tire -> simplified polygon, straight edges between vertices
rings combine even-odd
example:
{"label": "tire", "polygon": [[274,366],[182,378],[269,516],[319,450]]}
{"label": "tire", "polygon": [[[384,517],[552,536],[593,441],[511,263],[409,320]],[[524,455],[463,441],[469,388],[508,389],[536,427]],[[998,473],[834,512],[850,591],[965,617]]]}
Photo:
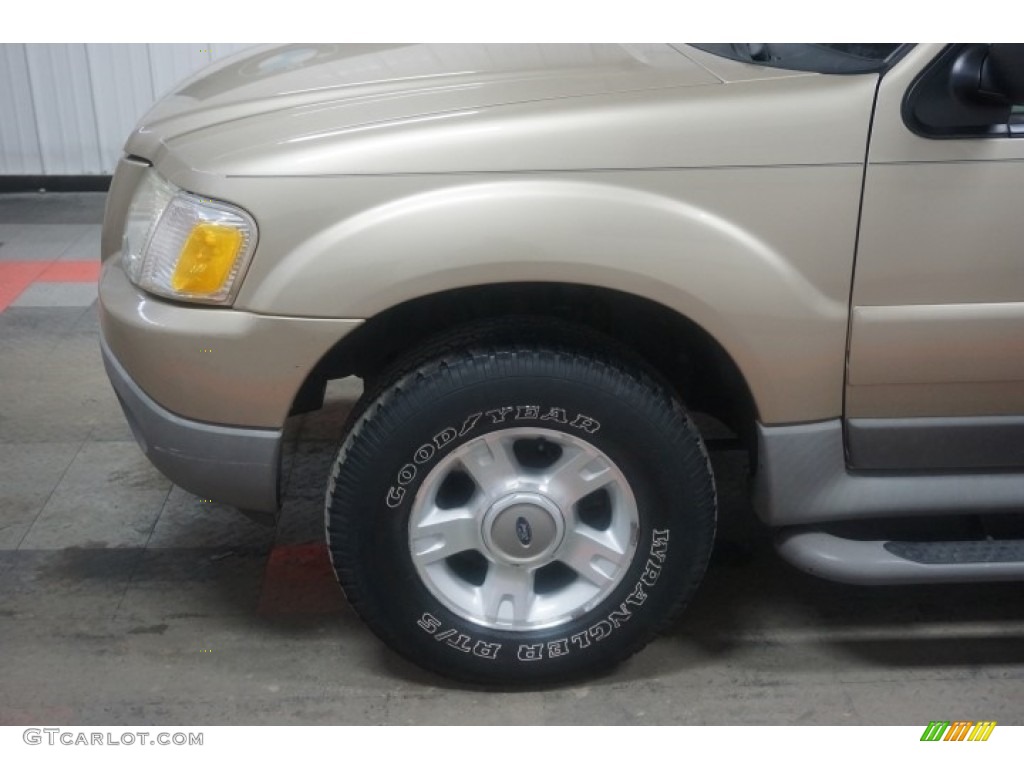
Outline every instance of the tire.
{"label": "tire", "polygon": [[710,465],[700,437],[678,401],[640,362],[584,330],[528,321],[506,322],[463,330],[443,337],[382,375],[357,409],[332,471],[325,505],[329,549],[338,578],[353,608],[389,647],[420,666],[460,681],[508,686],[557,682],[603,671],[638,651],[686,605],[704,574],[715,534],[716,500]]}

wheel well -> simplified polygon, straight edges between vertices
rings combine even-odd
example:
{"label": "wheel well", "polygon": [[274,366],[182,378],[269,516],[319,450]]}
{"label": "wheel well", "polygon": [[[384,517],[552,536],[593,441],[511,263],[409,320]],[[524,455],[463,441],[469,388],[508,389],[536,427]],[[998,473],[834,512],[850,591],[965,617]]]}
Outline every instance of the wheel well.
{"label": "wheel well", "polygon": [[669,382],[689,408],[710,414],[729,426],[744,442],[752,438],[756,409],[750,390],[731,357],[705,330],[663,305],[631,294],[604,288],[555,283],[514,283],[461,288],[414,299],[389,309],[370,319],[332,348],[310,374],[294,402],[293,414],[320,408],[326,380],[352,375],[370,379],[396,358],[442,331],[476,321],[510,315],[549,317],[581,324],[631,347]]}

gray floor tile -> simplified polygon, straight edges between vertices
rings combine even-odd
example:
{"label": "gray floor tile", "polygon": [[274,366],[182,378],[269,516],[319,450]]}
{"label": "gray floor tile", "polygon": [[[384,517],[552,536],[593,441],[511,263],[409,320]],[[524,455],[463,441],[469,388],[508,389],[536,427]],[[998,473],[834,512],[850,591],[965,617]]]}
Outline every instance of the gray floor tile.
{"label": "gray floor tile", "polygon": [[[6,389],[5,394],[17,393],[20,383],[37,379],[40,367],[45,366],[60,339],[51,335],[21,331],[10,324],[2,322],[11,311],[0,314],[0,388]],[[0,419],[6,410],[12,416],[14,408],[0,409]]]}
{"label": "gray floor tile", "polygon": [[0,443],[0,549],[16,549],[43,507],[80,448],[79,443],[44,443],[6,444]]}
{"label": "gray floor tile", "polygon": [[[382,724],[388,722],[388,698],[411,687],[407,683],[379,684],[380,669],[358,623],[334,618],[272,625],[254,618],[221,616],[213,626],[208,618],[175,616],[154,624],[130,616],[112,622],[76,620],[68,627],[46,626],[51,632],[46,646],[32,646],[24,625],[10,622],[6,632],[0,627],[0,643],[26,650],[19,655],[19,664],[0,667],[0,723],[26,725],[69,721],[81,725],[150,725],[161,722],[276,724]],[[281,654],[280,663],[264,664],[267,653]]]}
{"label": "gray floor tile", "polygon": [[96,397],[87,423],[91,425],[91,429],[88,435],[89,442],[134,442],[134,436],[116,397],[112,393],[110,397]]}
{"label": "gray floor tile", "polygon": [[0,549],[16,549],[19,545],[38,516],[46,499],[45,495],[41,500],[22,497],[5,491],[0,494],[0,539]]}
{"label": "gray floor tile", "polygon": [[504,725],[527,725],[542,722],[544,718],[544,694],[531,692],[509,693],[496,697],[485,692],[442,690],[427,691],[392,692],[388,698],[388,723],[397,725],[471,725],[500,723]]}
{"label": "gray floor tile", "polygon": [[275,528],[255,523],[233,508],[204,501],[178,487],[173,487],[167,499],[147,546],[151,549],[214,548],[239,548],[269,551],[274,542]]}
{"label": "gray floor tile", "polygon": [[26,226],[24,223],[8,223],[3,221],[2,213],[3,211],[3,196],[0,196],[0,245],[0,258],[3,258],[3,250],[8,242],[17,236]]}
{"label": "gray floor tile", "polygon": [[[71,442],[84,440],[98,424],[108,422],[117,405],[105,373],[94,336],[78,337],[67,335],[82,315],[82,310],[10,309],[0,315],[0,402],[17,403],[17,407],[0,409],[0,442]],[[26,313],[30,319],[18,326],[7,315]],[[38,317],[52,312],[58,319],[51,323],[35,322]]]}
{"label": "gray floor tile", "polygon": [[318,442],[300,442],[296,447],[292,460],[292,466],[284,490],[284,498],[324,499],[326,491],[329,472],[337,456],[337,447],[334,443]]}
{"label": "gray floor tile", "polygon": [[866,684],[851,684],[844,687],[860,716],[859,720],[864,723],[880,725],[915,725],[922,728],[933,720],[994,720],[1000,723],[1015,724],[1024,721],[1024,698],[1020,694],[1020,681],[976,679],[967,684],[957,681],[927,681],[910,684],[894,678],[888,685]]}
{"label": "gray floor tile", "polygon": [[8,224],[82,224],[97,225],[102,223],[106,194],[102,192],[58,193],[31,193],[0,194],[0,226]]}
{"label": "gray floor tile", "polygon": [[97,287],[96,283],[70,282],[38,282],[29,286],[22,293],[10,306],[15,307],[89,307],[97,300]]}
{"label": "gray floor tile", "polygon": [[642,686],[631,682],[609,683],[600,679],[567,688],[548,691],[542,694],[543,704],[541,712],[533,714],[530,723],[544,722],[563,725],[665,725],[670,724],[705,725],[703,713],[707,711],[706,698],[710,692],[700,685],[700,696],[693,694],[699,688],[695,680],[687,690],[656,680],[647,680]]}
{"label": "gray floor tile", "polygon": [[68,547],[100,548],[107,547],[143,547],[148,540],[170,489],[170,483],[148,461],[134,443],[87,443],[77,455],[22,542],[23,549],[60,549]]}
{"label": "gray floor tile", "polygon": [[231,615],[255,615],[259,604],[267,555],[263,548],[249,549],[234,546],[224,548],[146,549],[118,608],[118,617],[145,623],[160,623],[178,618],[200,616],[219,617]]}
{"label": "gray floor tile", "polygon": [[[82,617],[112,619],[123,596],[129,581],[141,558],[142,549],[71,549],[58,550],[34,550],[0,551],[0,563],[7,562],[7,569],[0,572],[0,615],[15,618],[15,622],[0,619],[0,647],[11,648],[2,638],[11,631],[10,624],[22,624],[31,620],[38,621],[37,626],[67,626],[70,620]],[[54,630],[49,628],[44,635],[52,638]],[[15,665],[0,665],[6,669]]]}
{"label": "gray floor tile", "polygon": [[[81,308],[77,307],[57,308],[10,307],[0,314],[0,344],[18,344],[25,340],[58,339],[80,327],[89,327],[88,315],[95,317],[95,308]],[[0,371],[5,370],[0,359]]]}
{"label": "gray floor tile", "polygon": [[99,315],[97,305],[94,305],[79,315],[75,322],[70,329],[71,333],[75,335],[85,335],[90,334],[94,337],[93,341],[98,347],[98,341],[100,330]]}
{"label": "gray floor tile", "polygon": [[292,498],[286,497],[283,501],[275,542],[276,546],[304,544],[312,542],[321,542],[325,540],[324,516],[324,497],[301,496]]}
{"label": "gray floor tile", "polygon": [[72,242],[60,256],[59,261],[100,261],[100,250],[101,226],[97,224],[86,228],[79,237]]}
{"label": "gray floor tile", "polygon": [[4,244],[0,252],[0,258],[5,260],[34,261],[40,260],[49,261],[59,259],[63,253],[85,234],[93,231],[93,226],[80,224],[25,224],[10,235],[0,238]]}

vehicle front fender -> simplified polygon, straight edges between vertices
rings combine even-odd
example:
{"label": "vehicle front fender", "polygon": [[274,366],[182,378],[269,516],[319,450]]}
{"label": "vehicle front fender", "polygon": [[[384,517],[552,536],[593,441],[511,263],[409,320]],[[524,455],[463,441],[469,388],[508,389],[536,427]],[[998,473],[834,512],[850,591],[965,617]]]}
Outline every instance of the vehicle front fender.
{"label": "vehicle front fender", "polygon": [[[554,178],[528,174],[490,178],[456,177],[438,186],[373,205],[322,228],[271,263],[262,262],[259,278],[248,277],[239,303],[249,311],[286,315],[366,319],[407,300],[455,288],[510,282],[553,282],[605,287],[644,297],[671,308],[706,330],[731,355],[748,382],[762,419],[770,422],[836,417],[840,412],[849,285],[859,172],[847,166],[749,169],[744,173],[759,174],[758,189],[778,188],[779,197],[761,201],[745,195],[734,170],[664,173],[615,174]],[[692,195],[665,194],[665,186],[673,181],[693,188]]]}

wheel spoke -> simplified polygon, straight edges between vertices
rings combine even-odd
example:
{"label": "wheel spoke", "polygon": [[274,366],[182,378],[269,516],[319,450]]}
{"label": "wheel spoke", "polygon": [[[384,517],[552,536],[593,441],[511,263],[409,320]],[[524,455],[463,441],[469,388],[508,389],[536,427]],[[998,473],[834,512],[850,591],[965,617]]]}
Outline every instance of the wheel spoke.
{"label": "wheel spoke", "polygon": [[628,560],[627,547],[621,547],[608,532],[602,532],[579,527],[568,533],[557,558],[584,579],[599,587],[604,587],[616,579],[618,571],[626,566]]}
{"label": "wheel spoke", "polygon": [[480,490],[487,496],[492,498],[507,490],[511,490],[517,482],[519,474],[516,463],[510,451],[511,445],[495,435],[486,435],[462,460],[463,466]]}
{"label": "wheel spoke", "polygon": [[548,493],[557,498],[563,509],[567,510],[584,497],[613,481],[615,474],[610,466],[602,459],[586,451],[577,449],[553,467],[547,483]]}
{"label": "wheel spoke", "polygon": [[410,532],[413,560],[420,565],[426,565],[470,549],[476,550],[480,548],[479,523],[472,510],[464,509],[443,510],[435,508],[417,525]]}
{"label": "wheel spoke", "polygon": [[527,621],[534,598],[533,583],[533,574],[527,569],[502,564],[490,563],[486,577],[480,591],[483,614],[488,621],[497,622],[501,616],[507,618],[510,610],[512,622],[519,623]]}

